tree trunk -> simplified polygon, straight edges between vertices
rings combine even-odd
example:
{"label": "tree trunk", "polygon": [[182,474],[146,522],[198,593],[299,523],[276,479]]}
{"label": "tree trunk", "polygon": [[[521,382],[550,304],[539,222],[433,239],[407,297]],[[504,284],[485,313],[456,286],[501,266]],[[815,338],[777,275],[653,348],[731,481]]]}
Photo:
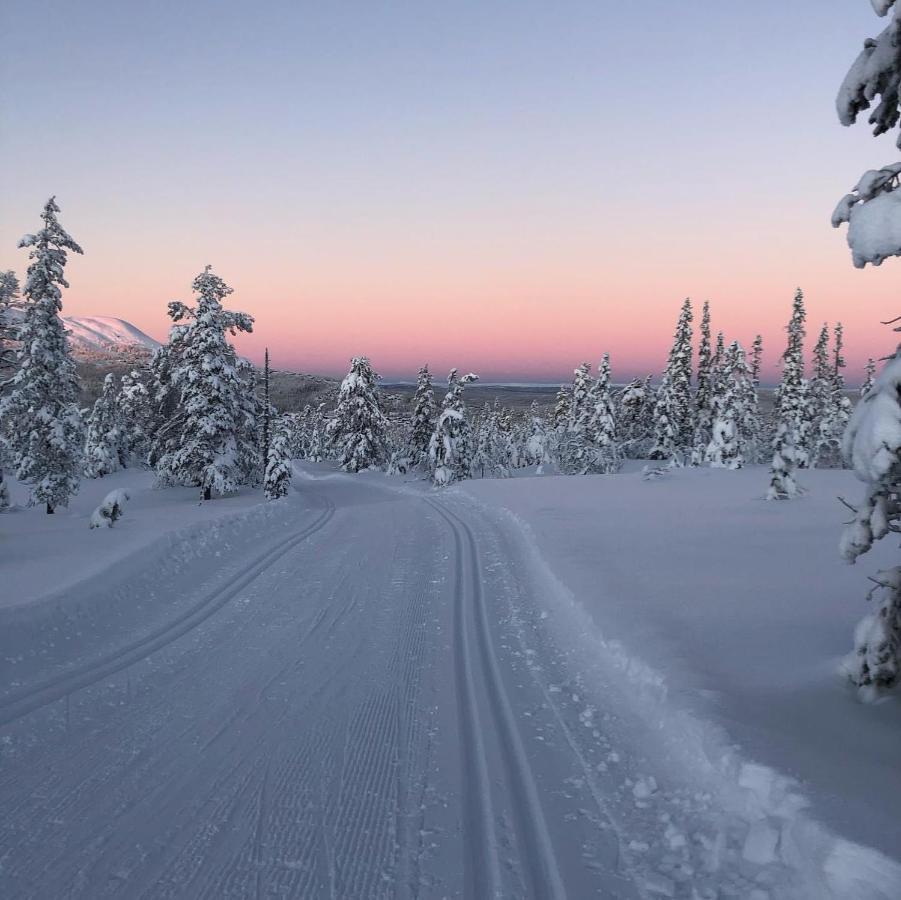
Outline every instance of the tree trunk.
{"label": "tree trunk", "polygon": [[203,500],[208,502],[211,498],[211,486],[205,486],[203,493]]}
{"label": "tree trunk", "polygon": [[55,511],[53,506],[48,502],[46,505],[46,513],[49,514],[54,514]]}

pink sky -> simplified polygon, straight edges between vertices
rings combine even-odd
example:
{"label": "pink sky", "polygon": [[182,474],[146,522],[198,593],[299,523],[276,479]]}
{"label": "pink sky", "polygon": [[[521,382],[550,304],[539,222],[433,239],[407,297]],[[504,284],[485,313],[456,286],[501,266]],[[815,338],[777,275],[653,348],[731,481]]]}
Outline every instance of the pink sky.
{"label": "pink sky", "polygon": [[[75,4],[52,1],[10,7],[0,78],[9,87],[0,98],[0,268],[26,269],[17,238],[38,226],[41,204],[55,192],[63,222],[87,253],[70,264],[66,314],[121,316],[159,338],[166,336],[166,301],[190,298],[190,282],[207,262],[235,289],[232,305],[257,317],[257,330],[239,346],[256,361],[269,345],[276,366],[340,375],[352,355],[367,354],[386,378],[411,378],[425,361],[440,378],[451,365],[477,372],[486,380],[558,380],[608,350],[618,380],[662,369],[681,299],[711,300],[715,327],[747,344],[762,331],[769,379],[775,375],[794,288],[807,292],[811,338],[824,320],[845,322],[849,381],[858,381],[866,358],[893,350],[895,336],[877,323],[898,313],[899,261],[863,273],[853,269],[843,235],[828,226],[832,208],[864,171],[897,159],[893,134],[874,141],[864,125],[842,130],[832,105],[835,91],[862,41],[881,25],[867,3],[764,2],[749,17],[729,3],[625,3],[517,4],[478,3],[406,5],[277,4],[277,14],[248,15],[246,4]],[[39,32],[52,51],[35,68],[28,36]]]}

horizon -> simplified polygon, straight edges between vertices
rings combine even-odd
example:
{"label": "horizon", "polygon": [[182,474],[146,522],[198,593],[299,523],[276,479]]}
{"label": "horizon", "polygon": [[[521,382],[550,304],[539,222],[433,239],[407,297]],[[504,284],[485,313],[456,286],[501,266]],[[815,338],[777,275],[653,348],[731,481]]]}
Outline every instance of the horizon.
{"label": "horizon", "polygon": [[[711,2],[677,10],[661,0],[637,9],[574,3],[561,10],[526,2],[514,14],[497,4],[422,9],[310,8],[268,3],[269,15],[247,18],[236,3],[130,9],[99,1],[74,8],[55,2],[6,10],[8,51],[0,65],[8,89],[0,103],[3,212],[0,216],[0,267],[25,273],[25,252],[14,249],[21,235],[36,229],[42,203],[56,193],[63,223],[86,251],[69,262],[63,314],[120,316],[161,341],[167,336],[166,303],[190,298],[190,282],[207,263],[234,288],[229,307],[255,316],[255,331],[235,341],[240,352],[259,363],[266,345],[280,367],[339,376],[353,355],[366,354],[386,379],[403,377],[429,359],[436,375],[458,366],[490,380],[564,382],[578,364],[610,352],[614,375],[622,381],[662,370],[682,298],[711,301],[713,328],[748,346],[758,330],[764,337],[764,378],[776,379],[794,289],[806,291],[809,337],[826,321],[845,323],[849,382],[860,379],[867,356],[884,356],[896,343],[880,322],[895,308],[894,282],[879,269],[853,270],[844,232],[830,228],[831,209],[864,169],[880,165],[886,154],[865,128],[840,129],[831,100],[842,76],[832,60],[846,58],[873,29],[869,8],[822,2],[762,3],[738,30],[730,13]],[[56,49],[35,74],[24,37],[38,29]],[[756,46],[758,67],[736,66],[749,44]],[[67,154],[56,154],[55,130],[66,132]]]}

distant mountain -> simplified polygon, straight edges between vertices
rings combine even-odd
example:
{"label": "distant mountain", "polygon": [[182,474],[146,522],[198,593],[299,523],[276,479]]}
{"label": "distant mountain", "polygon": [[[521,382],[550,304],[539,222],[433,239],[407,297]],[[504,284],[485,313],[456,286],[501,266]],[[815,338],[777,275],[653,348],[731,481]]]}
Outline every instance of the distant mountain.
{"label": "distant mountain", "polygon": [[106,355],[151,353],[161,346],[159,342],[128,322],[119,318],[102,316],[76,316],[63,319],[68,332],[70,345],[76,354]]}

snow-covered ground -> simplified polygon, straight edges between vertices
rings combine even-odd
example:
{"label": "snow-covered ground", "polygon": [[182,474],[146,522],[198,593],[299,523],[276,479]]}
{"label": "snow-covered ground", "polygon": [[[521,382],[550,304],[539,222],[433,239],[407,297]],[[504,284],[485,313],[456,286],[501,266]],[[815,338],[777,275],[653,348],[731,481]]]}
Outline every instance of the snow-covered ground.
{"label": "snow-covered ground", "polygon": [[[199,506],[182,493],[135,488],[134,472],[120,476],[135,492],[127,515],[112,531],[89,532],[92,482],[67,516],[41,517],[35,509],[0,517],[18,547],[44,544],[17,572],[20,581],[50,565],[72,585],[64,591],[43,573],[44,596],[0,611],[0,897],[558,897],[896,900],[901,894],[897,778],[887,748],[899,746],[898,703],[860,706],[834,672],[861,607],[868,566],[844,567],[834,551],[842,512],[833,495],[857,491],[848,473],[810,472],[808,496],[792,504],[765,504],[763,472],[679,471],[652,483],[637,475],[476,481],[446,490],[372,473],[350,476],[305,464],[289,499],[264,505],[253,495]],[[104,563],[81,563],[73,542],[106,540]]]}
{"label": "snow-covered ground", "polygon": [[[894,697],[874,707],[861,704],[839,672],[841,660],[851,647],[853,628],[866,610],[867,575],[897,562],[897,547],[888,539],[851,567],[836,552],[842,524],[849,514],[836,497],[857,501],[862,487],[848,471],[820,470],[801,473],[806,495],[795,502],[765,503],[766,470],[754,467],[735,472],[707,468],[675,470],[659,480],[645,481],[637,471],[614,477],[555,477],[468,482],[462,490],[491,509],[505,511],[560,586],[547,594],[547,618],[590,681],[592,654],[615,662],[634,691],[636,703],[662,730],[681,728],[667,736],[675,752],[694,754],[694,765],[716,769],[737,781],[752,776],[768,789],[783,775],[798,781],[778,788],[810,801],[810,814],[844,836],[901,859],[901,782],[896,752],[901,743],[901,708]],[[755,762],[772,771],[742,769],[743,762]]]}

